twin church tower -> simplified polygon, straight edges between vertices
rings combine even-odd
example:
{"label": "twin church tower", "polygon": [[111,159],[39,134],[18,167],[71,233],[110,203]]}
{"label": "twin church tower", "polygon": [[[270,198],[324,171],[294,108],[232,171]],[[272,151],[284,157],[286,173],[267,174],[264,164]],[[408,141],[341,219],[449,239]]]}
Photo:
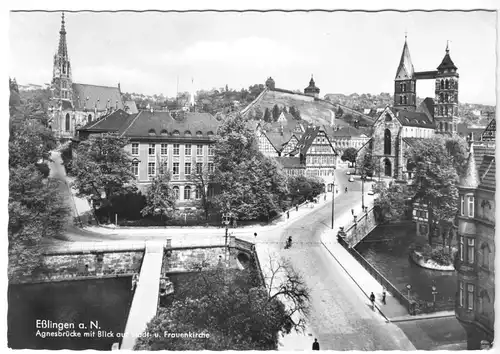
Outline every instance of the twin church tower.
{"label": "twin church tower", "polygon": [[415,72],[411,59],[406,37],[401,58],[397,71],[395,79],[394,100],[394,108],[415,111],[417,110],[417,100],[416,86],[417,80],[431,79],[435,80],[435,87],[434,108],[432,114],[436,127],[437,132],[446,133],[456,133],[457,129],[458,109],[458,82],[459,76],[457,68],[450,57],[448,43],[446,49],[446,53],[440,65],[433,71],[429,71]]}

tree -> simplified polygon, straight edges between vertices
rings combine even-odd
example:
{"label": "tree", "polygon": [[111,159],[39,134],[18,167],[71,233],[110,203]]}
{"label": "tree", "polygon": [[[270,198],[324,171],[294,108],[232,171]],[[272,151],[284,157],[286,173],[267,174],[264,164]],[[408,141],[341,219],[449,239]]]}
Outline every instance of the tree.
{"label": "tree", "polygon": [[344,161],[347,161],[351,163],[355,163],[356,162],[357,154],[357,149],[350,147],[344,151],[344,152],[341,158],[343,162]]}
{"label": "tree", "polygon": [[[297,314],[308,315],[310,295],[303,279],[288,262],[281,260],[271,260],[272,264],[270,275],[272,287],[268,290],[259,282],[254,282],[256,269],[236,270],[227,269],[222,264],[213,269],[207,268],[205,264],[193,265],[196,270],[187,286],[179,285],[172,297],[172,303],[159,309],[158,313],[148,325],[146,331],[150,336],[139,337],[134,349],[141,350],[277,350],[279,332],[289,333],[294,329],[298,330],[304,327],[303,320],[294,321]],[[164,333],[207,333],[208,328],[210,337],[188,341],[183,338],[172,338]],[[282,300],[292,304],[287,306]]]}
{"label": "tree", "polygon": [[438,137],[422,141],[417,141],[410,149],[407,153],[407,157],[415,164],[415,174],[414,183],[411,185],[413,194],[412,201],[427,205],[429,233],[428,240],[430,245],[432,245],[432,236],[439,233],[438,228],[443,233],[447,233],[452,226],[458,209],[458,190],[456,186],[458,179],[457,169],[454,165],[459,166],[458,162],[449,155],[450,150],[446,149],[446,144],[445,139]]}
{"label": "tree", "polygon": [[46,239],[60,237],[67,221],[69,210],[64,200],[60,183],[57,179],[48,178],[48,172],[44,175],[42,171],[40,161],[49,159],[50,149],[55,141],[52,132],[45,127],[27,103],[25,101],[15,116],[10,116],[9,157],[9,190],[8,207],[9,211],[8,232],[8,254],[9,258],[8,269],[9,280],[15,280],[18,276],[31,275],[41,264],[42,259],[41,242]]}
{"label": "tree", "polygon": [[292,105],[289,109],[289,113],[295,118],[296,113],[294,105],[293,107]]}
{"label": "tree", "polygon": [[95,212],[99,208],[111,205],[112,196],[129,191],[133,191],[136,189],[134,181],[135,177],[131,170],[132,161],[128,153],[124,149],[129,143],[127,138],[121,137],[116,134],[102,134],[100,135],[92,135],[86,140],[80,142],[72,162],[72,171],[75,179],[72,185],[77,191],[77,196],[82,197],[90,198]]}
{"label": "tree", "polygon": [[224,212],[232,211],[240,219],[270,218],[274,213],[280,212],[281,199],[286,193],[286,176],[281,167],[274,161],[264,156],[259,150],[254,132],[248,128],[245,120],[240,114],[229,116],[219,127],[214,148],[214,182],[220,186],[221,193],[214,198],[216,205]]}
{"label": "tree", "polygon": [[406,185],[394,183],[390,183],[388,187],[383,183],[377,183],[374,187],[374,192],[377,196],[373,203],[378,213],[380,222],[384,222],[400,220],[404,215],[407,209],[407,199],[409,196],[409,192]]}
{"label": "tree", "polygon": [[163,171],[164,166],[160,165],[161,172],[167,172],[165,173],[160,173],[155,176],[147,190],[145,207],[140,211],[143,216],[149,215],[154,216],[159,216],[163,221],[163,217],[172,215],[174,208],[175,210],[176,197],[170,183],[171,176],[169,171]]}
{"label": "tree", "polygon": [[378,165],[376,161],[372,156],[370,152],[366,153],[361,156],[358,156],[356,164],[360,175],[365,178],[368,177],[373,177],[374,174]]}
{"label": "tree", "polygon": [[195,186],[200,194],[200,204],[204,211],[205,215],[205,219],[208,220],[210,207],[210,201],[209,203],[207,192],[210,185],[212,185],[213,179],[213,173],[209,171],[208,164],[202,164],[199,170],[197,166],[193,174],[191,174],[189,179]]}
{"label": "tree", "polygon": [[341,118],[344,114],[344,112],[340,106],[339,107],[336,113],[335,112],[335,117],[337,118]]}
{"label": "tree", "polygon": [[271,113],[267,107],[266,107],[263,119],[266,122],[271,122],[272,120]]}
{"label": "tree", "polygon": [[278,105],[276,103],[273,107],[272,111],[272,115],[273,121],[277,121],[281,113],[281,111]]}
{"label": "tree", "polygon": [[292,114],[292,111],[290,112],[292,115],[296,120],[300,120],[302,119],[301,116],[300,112],[298,108],[294,107],[293,112]]}
{"label": "tree", "polygon": [[257,108],[256,106],[254,110],[255,116],[255,120],[262,120],[263,118],[263,114],[261,109],[258,105]]}
{"label": "tree", "polygon": [[282,111],[284,113],[288,113],[287,108],[286,106],[283,106]]}
{"label": "tree", "polygon": [[314,177],[308,177],[301,175],[296,176],[292,176],[288,178],[288,184],[289,198],[291,196],[292,204],[301,203],[305,200],[311,200],[323,192],[324,188],[323,182],[318,179]]}

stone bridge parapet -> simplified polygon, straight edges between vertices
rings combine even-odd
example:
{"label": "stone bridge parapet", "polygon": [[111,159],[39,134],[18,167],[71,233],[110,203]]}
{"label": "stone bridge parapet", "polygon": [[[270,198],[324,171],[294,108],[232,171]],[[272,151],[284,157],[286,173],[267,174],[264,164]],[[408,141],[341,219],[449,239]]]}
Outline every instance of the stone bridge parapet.
{"label": "stone bridge parapet", "polygon": [[340,228],[343,230],[343,236],[344,240],[350,247],[354,247],[360,242],[371,232],[378,226],[378,222],[376,220],[376,216],[375,207],[365,209],[367,210],[359,215],[353,215],[353,220],[351,224]]}

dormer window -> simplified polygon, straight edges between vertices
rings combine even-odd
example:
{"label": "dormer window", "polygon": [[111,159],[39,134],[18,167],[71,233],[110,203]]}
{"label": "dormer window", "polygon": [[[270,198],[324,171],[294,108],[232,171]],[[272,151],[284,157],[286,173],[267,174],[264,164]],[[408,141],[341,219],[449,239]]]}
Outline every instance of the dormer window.
{"label": "dormer window", "polygon": [[163,136],[169,135],[168,134],[168,133],[166,129],[162,129],[160,134]]}
{"label": "dormer window", "polygon": [[201,131],[197,131],[196,134],[197,137],[202,137],[202,135],[203,135]]}
{"label": "dormer window", "polygon": [[184,132],[184,136],[191,136],[192,135],[190,131],[188,130]]}
{"label": "dormer window", "polygon": [[207,133],[207,137],[208,135],[209,137],[214,135],[212,131],[210,131]]}
{"label": "dormer window", "polygon": [[156,136],[156,133],[154,129],[150,129],[148,133],[150,136]]}
{"label": "dormer window", "polygon": [[172,134],[174,136],[179,136],[180,134],[178,130],[174,130]]}

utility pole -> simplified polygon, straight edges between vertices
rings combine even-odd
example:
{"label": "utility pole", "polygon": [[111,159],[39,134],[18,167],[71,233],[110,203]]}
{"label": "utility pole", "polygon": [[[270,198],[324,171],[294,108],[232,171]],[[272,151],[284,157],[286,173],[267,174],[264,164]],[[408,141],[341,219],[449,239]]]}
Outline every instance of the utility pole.
{"label": "utility pole", "polygon": [[361,175],[362,187],[362,208],[363,212],[365,208],[364,201],[364,186],[365,178],[366,178],[364,174]]}

